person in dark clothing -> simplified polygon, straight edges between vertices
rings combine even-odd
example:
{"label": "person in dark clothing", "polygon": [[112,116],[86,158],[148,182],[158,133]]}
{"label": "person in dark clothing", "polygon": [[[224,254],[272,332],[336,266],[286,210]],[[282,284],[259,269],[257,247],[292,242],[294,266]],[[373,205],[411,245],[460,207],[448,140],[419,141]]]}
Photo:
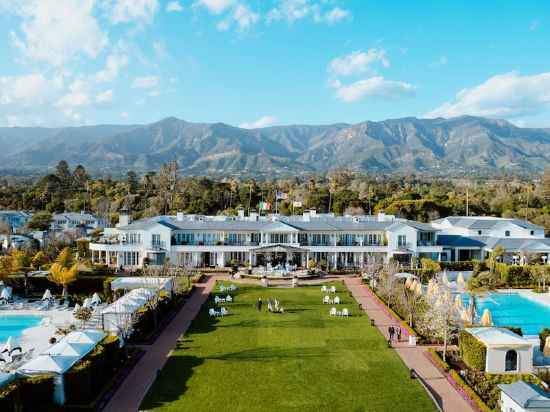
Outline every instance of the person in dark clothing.
{"label": "person in dark clothing", "polygon": [[261,298],[258,298],[258,300],[256,306],[258,311],[261,312],[262,306],[262,302]]}
{"label": "person in dark clothing", "polygon": [[401,332],[401,327],[398,327],[397,330],[397,340],[398,342],[401,341],[401,336],[402,330]]}
{"label": "person in dark clothing", "polygon": [[393,326],[389,326],[388,328],[388,332],[390,341],[393,340],[394,332],[394,328]]}

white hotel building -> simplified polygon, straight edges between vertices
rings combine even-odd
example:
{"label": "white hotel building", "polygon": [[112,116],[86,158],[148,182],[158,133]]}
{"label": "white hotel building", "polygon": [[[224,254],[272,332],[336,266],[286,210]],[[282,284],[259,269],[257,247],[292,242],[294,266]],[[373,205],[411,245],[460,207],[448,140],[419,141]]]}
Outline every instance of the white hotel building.
{"label": "white hotel building", "polygon": [[[502,223],[480,235],[454,225],[453,217],[427,224],[398,218],[381,213],[375,216],[335,216],[331,214],[317,214],[314,210],[306,211],[301,215],[289,216],[274,215],[260,216],[253,210],[248,217],[241,209],[238,216],[206,216],[178,214],[174,216],[160,216],[131,222],[126,211],[121,213],[119,226],[105,230],[103,238],[90,245],[93,262],[132,270],[147,265],[160,265],[168,259],[171,264],[188,267],[225,267],[235,260],[242,265],[250,261],[253,266],[274,265],[287,262],[303,268],[310,259],[318,263],[326,262],[330,269],[343,268],[359,268],[369,261],[388,261],[391,257],[405,264],[413,257],[419,258],[426,257],[436,260],[465,260],[486,256],[494,245],[506,240],[506,234],[523,237],[514,237],[511,247],[530,245],[536,248],[545,260],[550,252],[550,239],[545,239],[543,228],[525,222],[506,219],[496,219]],[[476,221],[483,221],[488,218],[461,218]],[[506,249],[507,253],[520,253],[517,249]],[[528,225],[526,229],[519,228],[518,224]]]}

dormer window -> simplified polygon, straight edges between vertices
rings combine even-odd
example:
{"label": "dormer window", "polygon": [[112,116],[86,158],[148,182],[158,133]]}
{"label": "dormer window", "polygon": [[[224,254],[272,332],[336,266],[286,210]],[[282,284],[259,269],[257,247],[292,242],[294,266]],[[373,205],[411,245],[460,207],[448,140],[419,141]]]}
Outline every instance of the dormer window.
{"label": "dormer window", "polygon": [[510,237],[510,231],[505,231],[505,235],[506,237]]}
{"label": "dormer window", "polygon": [[531,230],[530,233],[531,236],[534,236],[535,235],[535,231],[533,230]]}
{"label": "dormer window", "polygon": [[478,235],[482,235],[482,230],[478,230],[477,234],[478,232]]}

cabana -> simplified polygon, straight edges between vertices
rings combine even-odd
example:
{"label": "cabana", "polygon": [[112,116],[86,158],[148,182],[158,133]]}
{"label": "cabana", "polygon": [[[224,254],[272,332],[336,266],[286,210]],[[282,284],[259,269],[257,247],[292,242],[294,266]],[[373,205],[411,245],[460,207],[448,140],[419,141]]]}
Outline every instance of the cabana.
{"label": "cabana", "polygon": [[173,289],[173,278],[169,277],[120,277],[114,279],[111,283],[111,288],[113,291],[122,289],[123,290],[132,290],[136,289],[141,288],[165,291],[171,293]]}
{"label": "cabana", "polygon": [[46,374],[50,373],[54,375],[54,402],[60,405],[65,404],[65,397],[63,375],[81,359],[94,349],[99,342],[104,339],[106,335],[104,332],[92,330],[86,330],[81,332],[71,332],[63,339],[35,358],[21,366],[17,371],[18,375],[28,376]]}
{"label": "cabana", "polygon": [[102,315],[103,329],[107,331],[118,333],[122,329],[127,327],[129,322],[131,323],[133,315],[148,302],[155,298],[158,294],[151,290],[143,288],[137,288],[139,289],[134,289],[110,305],[102,311]]}
{"label": "cabana", "polygon": [[529,383],[520,380],[510,384],[501,384],[497,386],[501,389],[501,411],[532,412],[539,411],[537,412],[550,411],[550,394],[534,384]]}
{"label": "cabana", "polygon": [[503,373],[517,374],[532,373],[533,369],[533,344],[521,336],[505,328],[489,327],[480,327],[476,328],[467,328],[464,330],[474,337],[486,347],[486,359],[485,372],[502,374]]}

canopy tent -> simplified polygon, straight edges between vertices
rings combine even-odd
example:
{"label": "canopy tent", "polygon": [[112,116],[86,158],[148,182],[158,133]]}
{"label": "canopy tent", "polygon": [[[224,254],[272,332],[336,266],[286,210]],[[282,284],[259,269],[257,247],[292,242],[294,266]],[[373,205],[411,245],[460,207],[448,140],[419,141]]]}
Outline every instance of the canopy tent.
{"label": "canopy tent", "polygon": [[103,323],[103,329],[114,332],[118,332],[122,327],[126,326],[132,315],[136,312],[148,302],[152,300],[156,295],[156,293],[148,289],[142,288],[138,288],[132,290],[109,306],[102,311]]}
{"label": "canopy tent", "polygon": [[82,308],[90,308],[92,305],[92,300],[89,298],[85,298],[84,302],[83,303]]}
{"label": "canopy tent", "polygon": [[77,342],[70,343],[63,340],[50,348],[43,353],[53,356],[75,356],[80,357],[85,356],[89,352],[95,347],[95,343],[75,343]]}
{"label": "canopy tent", "polygon": [[42,298],[42,300],[51,300],[53,297],[49,289],[46,289]]}
{"label": "canopy tent", "polygon": [[117,290],[121,289],[126,290],[132,290],[140,288],[159,290],[170,292],[173,290],[173,278],[165,277],[121,277],[114,279],[111,283],[111,290]]}
{"label": "canopy tent", "polygon": [[80,358],[79,356],[53,355],[42,354],[26,363],[17,370],[20,373],[27,375],[49,373],[47,372],[61,374],[70,369]]}
{"label": "canopy tent", "polygon": [[106,337],[106,333],[96,330],[89,329],[82,331],[72,332],[65,337],[62,341],[69,343],[90,343],[97,344]]}

